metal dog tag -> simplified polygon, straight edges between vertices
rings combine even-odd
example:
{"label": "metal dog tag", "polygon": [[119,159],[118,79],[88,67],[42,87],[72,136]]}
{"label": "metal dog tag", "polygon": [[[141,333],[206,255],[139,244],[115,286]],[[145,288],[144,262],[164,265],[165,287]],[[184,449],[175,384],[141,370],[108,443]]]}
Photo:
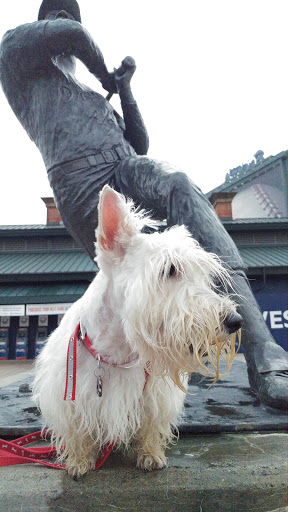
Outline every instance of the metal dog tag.
{"label": "metal dog tag", "polygon": [[103,382],[101,377],[97,376],[97,384],[96,388],[98,397],[102,397],[102,386]]}
{"label": "metal dog tag", "polygon": [[98,361],[98,365],[96,369],[95,367],[94,374],[96,378],[96,389],[98,397],[102,397],[103,387],[103,382],[102,378],[104,375],[104,369],[102,365],[101,367],[101,362],[100,357],[99,355],[97,359]]}

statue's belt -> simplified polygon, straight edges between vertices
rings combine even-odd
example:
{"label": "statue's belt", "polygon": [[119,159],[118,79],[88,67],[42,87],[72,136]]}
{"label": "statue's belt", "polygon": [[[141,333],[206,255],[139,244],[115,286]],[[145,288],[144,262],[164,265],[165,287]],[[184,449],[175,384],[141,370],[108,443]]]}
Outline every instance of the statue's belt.
{"label": "statue's belt", "polygon": [[132,156],[132,151],[129,151],[129,148],[125,148],[122,146],[118,146],[108,150],[104,150],[98,153],[81,158],[58,164],[49,169],[48,173],[52,170],[56,168],[60,168],[65,172],[71,172],[79,170],[88,167],[100,165],[105,164],[110,164],[122,159],[128,156]]}

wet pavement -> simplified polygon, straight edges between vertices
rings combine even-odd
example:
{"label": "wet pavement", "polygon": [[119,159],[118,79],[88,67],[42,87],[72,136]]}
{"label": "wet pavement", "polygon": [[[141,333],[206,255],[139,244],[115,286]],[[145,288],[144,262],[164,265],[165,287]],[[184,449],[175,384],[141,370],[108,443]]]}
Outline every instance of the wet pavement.
{"label": "wet pavement", "polygon": [[[287,430],[287,413],[261,405],[250,391],[245,363],[240,360],[235,360],[229,374],[211,387],[208,379],[199,375],[195,374],[191,380],[185,402],[185,415],[179,424],[179,431],[184,434],[203,434],[227,432],[258,431],[264,432],[269,431],[275,432]],[[41,419],[38,411],[31,399],[30,385],[32,381],[32,365],[28,366],[23,365],[23,373],[19,372],[16,378],[22,378],[3,387],[0,380],[0,437],[18,437],[42,428]],[[8,382],[9,376],[6,376],[6,382],[3,377],[4,384]]]}
{"label": "wet pavement", "polygon": [[0,468],[0,512],[30,512],[35,511],[66,512],[118,512],[122,511],[133,512],[254,512],[287,511],[287,436],[282,433],[272,434],[230,434],[184,437],[168,452],[169,467],[161,471],[145,472],[135,469],[135,460],[118,452],[112,454],[100,471],[89,473],[85,478],[77,482],[72,481],[63,471],[34,466],[20,466]]}
{"label": "wet pavement", "polygon": [[[86,478],[78,482],[71,481],[64,471],[50,469],[36,465],[13,466],[0,468],[0,512],[64,511],[71,512],[110,511],[211,512],[288,512],[287,502],[288,458],[287,413],[260,405],[250,392],[245,363],[238,359],[233,364],[230,374],[210,388],[206,379],[195,376],[189,387],[185,405],[185,415],[180,424],[180,438],[178,443],[167,451],[169,465],[165,470],[148,473],[136,469],[133,455],[124,455],[118,451],[111,454],[100,471],[89,473]],[[16,367],[18,374],[13,376],[6,370],[10,363],[13,370],[13,362],[0,363],[0,437],[15,437],[38,430],[41,426],[41,419],[32,402],[29,387],[32,379],[31,366]]]}

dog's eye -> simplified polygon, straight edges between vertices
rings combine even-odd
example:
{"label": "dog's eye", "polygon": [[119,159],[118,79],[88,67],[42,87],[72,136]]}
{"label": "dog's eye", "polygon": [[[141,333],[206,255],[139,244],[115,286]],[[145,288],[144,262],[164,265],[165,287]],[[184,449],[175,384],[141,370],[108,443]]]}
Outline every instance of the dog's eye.
{"label": "dog's eye", "polygon": [[213,286],[214,290],[215,290],[220,293],[225,292],[227,293],[227,288],[226,290],[225,282],[224,282],[220,279],[216,277],[216,278],[213,279]]}
{"label": "dog's eye", "polygon": [[219,279],[216,277],[214,278],[213,279],[213,287],[217,289],[219,289],[221,287],[221,283]]}
{"label": "dog's eye", "polygon": [[176,276],[177,271],[175,265],[171,264],[168,274],[168,277],[172,277]]}
{"label": "dog's eye", "polygon": [[176,276],[177,272],[177,270],[174,264],[171,264],[170,267],[163,268],[161,272],[161,279],[163,279],[172,278]]}

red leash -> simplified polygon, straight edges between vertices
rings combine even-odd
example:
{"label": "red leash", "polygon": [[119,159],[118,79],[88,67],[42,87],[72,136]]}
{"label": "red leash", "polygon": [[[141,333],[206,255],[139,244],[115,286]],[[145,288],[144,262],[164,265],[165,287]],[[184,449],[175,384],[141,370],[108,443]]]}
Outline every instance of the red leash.
{"label": "red leash", "polygon": [[[56,458],[57,454],[55,447],[44,447],[25,448],[25,446],[35,441],[48,439],[45,433],[39,431],[16,439],[10,442],[0,439],[0,467],[20,464],[35,463],[56,469],[66,469],[65,464],[58,464],[48,461]],[[112,451],[116,443],[111,444],[107,442],[99,458],[96,462],[94,470],[98,470],[103,464]]]}

